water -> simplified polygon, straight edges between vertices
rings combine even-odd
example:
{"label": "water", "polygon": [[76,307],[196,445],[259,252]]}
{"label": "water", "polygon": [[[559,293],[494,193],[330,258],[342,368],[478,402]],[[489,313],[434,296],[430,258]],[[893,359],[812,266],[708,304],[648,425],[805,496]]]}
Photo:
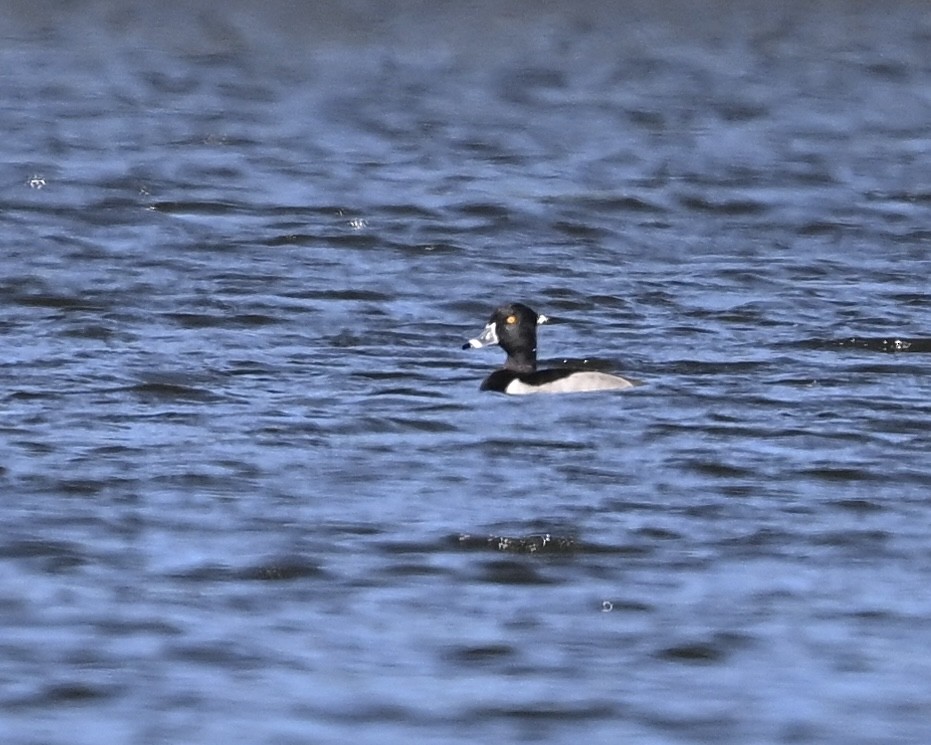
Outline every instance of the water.
{"label": "water", "polygon": [[[928,449],[931,207],[931,14],[923,3],[708,4],[478,3],[455,9],[408,3],[162,5],[155,3],[7,4],[0,48],[2,416],[0,420],[0,734],[4,743],[303,743],[372,742],[919,743],[931,737],[931,571]],[[498,302],[521,299],[557,321],[540,331],[544,357],[595,357],[645,384],[630,393],[511,399],[477,392],[481,378],[501,360],[500,350],[462,351]],[[901,339],[916,353],[889,353]]]}

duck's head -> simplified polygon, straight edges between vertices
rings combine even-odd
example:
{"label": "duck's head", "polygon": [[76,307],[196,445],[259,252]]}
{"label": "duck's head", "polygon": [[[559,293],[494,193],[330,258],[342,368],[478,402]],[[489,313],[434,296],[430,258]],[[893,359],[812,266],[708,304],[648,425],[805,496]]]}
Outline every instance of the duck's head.
{"label": "duck's head", "polygon": [[498,308],[493,312],[483,331],[479,336],[468,341],[462,348],[479,348],[496,344],[500,345],[507,354],[506,368],[521,371],[532,371],[536,368],[537,326],[547,321],[546,316],[538,314],[529,307],[521,303],[509,303]]}

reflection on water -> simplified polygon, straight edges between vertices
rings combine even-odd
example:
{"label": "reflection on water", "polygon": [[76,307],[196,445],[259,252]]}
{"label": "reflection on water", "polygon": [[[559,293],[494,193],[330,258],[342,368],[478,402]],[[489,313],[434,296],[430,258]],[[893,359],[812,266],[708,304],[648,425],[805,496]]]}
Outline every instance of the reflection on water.
{"label": "reflection on water", "polygon": [[[931,681],[927,481],[930,196],[927,181],[931,17],[920,3],[879,6],[726,4],[476,3],[457,9],[401,3],[161,5],[95,2],[60,7],[12,2],[2,12],[0,124],[3,130],[0,326],[3,332],[0,587],[5,674],[0,696],[9,743],[129,741],[313,742],[496,739],[605,742],[925,742]],[[593,360],[646,383],[629,393],[511,398],[477,391],[500,355],[472,356],[459,347],[498,304],[521,299],[557,321],[539,330],[542,356]]]}

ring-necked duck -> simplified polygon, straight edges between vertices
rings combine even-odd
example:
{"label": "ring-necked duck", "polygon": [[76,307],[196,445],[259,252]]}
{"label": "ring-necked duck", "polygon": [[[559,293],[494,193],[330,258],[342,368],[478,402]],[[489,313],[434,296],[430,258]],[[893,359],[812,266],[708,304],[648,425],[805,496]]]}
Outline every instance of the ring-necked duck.
{"label": "ring-necked duck", "polygon": [[462,348],[477,348],[497,344],[501,346],[508,355],[503,367],[490,374],[481,385],[481,389],[510,394],[525,394],[541,392],[559,393],[625,389],[633,387],[633,382],[620,377],[597,371],[563,368],[537,370],[537,326],[549,320],[544,316],[539,315],[527,306],[520,303],[510,303],[495,310],[483,331],[478,337],[468,341]]}

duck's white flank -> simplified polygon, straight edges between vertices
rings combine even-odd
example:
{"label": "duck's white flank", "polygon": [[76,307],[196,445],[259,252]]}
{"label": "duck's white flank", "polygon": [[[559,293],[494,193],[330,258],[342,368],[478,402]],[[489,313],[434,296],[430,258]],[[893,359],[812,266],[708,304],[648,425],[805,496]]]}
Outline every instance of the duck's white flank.
{"label": "duck's white flank", "polygon": [[617,390],[630,388],[634,386],[632,382],[620,377],[596,371],[578,371],[564,378],[549,382],[541,386],[529,385],[517,379],[510,382],[504,392],[511,395],[522,395],[536,393],[554,393],[587,392],[603,390]]}

